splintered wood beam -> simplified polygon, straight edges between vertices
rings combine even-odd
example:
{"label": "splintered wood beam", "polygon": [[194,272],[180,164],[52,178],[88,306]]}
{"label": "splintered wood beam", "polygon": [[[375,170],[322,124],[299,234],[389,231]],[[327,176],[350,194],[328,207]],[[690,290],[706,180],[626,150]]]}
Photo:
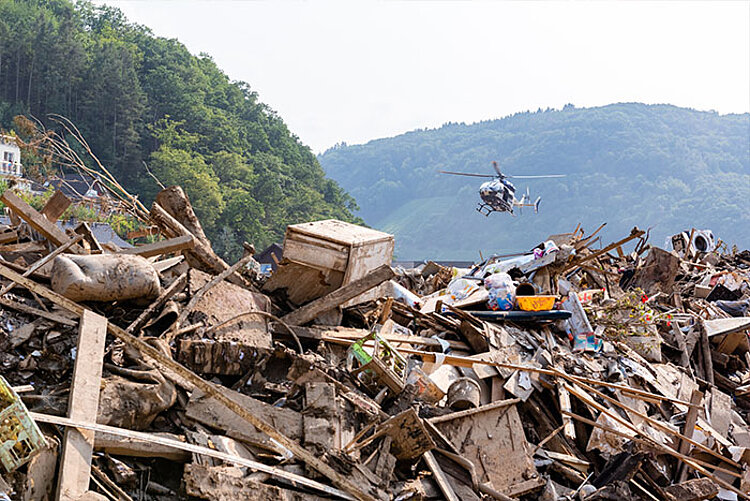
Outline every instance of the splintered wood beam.
{"label": "splintered wood beam", "polygon": [[187,283],[187,273],[184,273],[177,278],[157,299],[153,301],[149,307],[141,313],[137,319],[135,320],[127,327],[126,332],[131,333],[136,332],[144,326],[157,311],[161,308],[176,294],[182,291]]}
{"label": "splintered wood beam", "polygon": [[44,206],[41,212],[50,222],[55,223],[59,218],[71,204],[71,200],[60,190],[57,190]]}
{"label": "splintered wood beam", "polygon": [[[0,198],[0,200],[5,204],[16,214],[25,221],[35,230],[56,246],[59,246],[69,242],[70,238],[54,223],[50,221],[18,196],[10,190],[6,190]],[[72,246],[70,250],[74,253],[81,253],[82,250],[77,246]]]}
{"label": "splintered wood beam", "polygon": [[132,254],[141,256],[145,258],[192,249],[195,247],[195,238],[191,235],[184,235],[153,243],[126,249],[118,252],[121,254]]}
{"label": "splintered wood beam", "polygon": [[[365,491],[346,476],[333,469],[327,462],[310,452],[299,444],[224,394],[211,384],[144,341],[128,333],[123,329],[109,322],[106,327],[109,333],[139,351],[159,369],[171,373],[215,399],[248,423],[275,440],[306,464],[331,480],[333,484],[360,501],[377,501],[377,497]],[[9,279],[51,301],[57,305],[79,316],[83,315],[84,307],[40,284],[21,276],[0,262],[0,275]]]}
{"label": "splintered wood beam", "polygon": [[[97,417],[103,360],[108,322],[106,318],[86,309],[81,316],[75,364],[68,405],[68,414],[71,420],[89,422],[95,422]],[[74,428],[67,428],[63,440],[60,465],[60,472],[58,476],[58,499],[62,501],[75,500],[88,491],[90,478],[95,435],[93,431]]]}
{"label": "splintered wood beam", "polygon": [[367,275],[301,307],[281,318],[282,321],[291,325],[302,325],[314,319],[319,315],[340,305],[353,298],[396,276],[390,266],[386,265],[382,265]]}

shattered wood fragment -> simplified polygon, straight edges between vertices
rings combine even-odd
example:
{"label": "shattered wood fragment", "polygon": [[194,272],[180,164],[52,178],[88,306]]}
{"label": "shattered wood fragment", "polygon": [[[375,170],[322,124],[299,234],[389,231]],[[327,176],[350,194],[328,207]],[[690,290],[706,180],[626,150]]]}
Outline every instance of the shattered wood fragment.
{"label": "shattered wood fragment", "polygon": [[633,280],[633,286],[640,288],[649,295],[659,292],[671,293],[675,279],[678,272],[681,260],[675,253],[666,251],[656,247],[651,247],[647,257],[642,267],[637,270]]}
{"label": "shattered wood fragment", "polygon": [[396,276],[389,265],[383,265],[364,277],[338,289],[325,296],[310,303],[282,317],[281,320],[291,325],[302,325],[312,320],[317,316],[322,313],[336,307],[366,291]]}
{"label": "shattered wood fragment", "polygon": [[252,255],[247,255],[219,274],[214,277],[199,289],[191,294],[191,298],[187,305],[182,310],[177,320],[177,325],[184,323],[190,313],[197,304],[210,290],[232,274],[236,272],[247,264],[253,259]]}
{"label": "shattered wood fragment", "polygon": [[41,214],[45,216],[50,222],[55,223],[62,215],[72,203],[70,199],[60,190],[56,190],[55,192],[42,209]]}
{"label": "shattered wood fragment", "polygon": [[242,499],[252,499],[258,501],[293,501],[318,500],[323,501],[323,498],[307,493],[291,491],[275,486],[264,484],[246,475],[240,468],[229,466],[205,466],[197,464],[190,464],[185,467],[183,478],[186,494],[193,497],[214,501],[236,501]]}
{"label": "shattered wood fragment", "polygon": [[104,252],[104,250],[102,246],[95,236],[88,222],[81,222],[73,229],[73,233],[83,236],[83,247],[91,254],[100,254]]}
{"label": "shattered wood fragment", "polygon": [[440,489],[447,501],[460,501],[456,494],[447,475],[443,471],[431,452],[428,451],[424,453],[423,457],[426,463],[432,472]]}
{"label": "shattered wood fragment", "polygon": [[[220,281],[206,291],[192,307],[192,311],[187,317],[191,324],[201,323],[207,327],[205,337],[219,341],[233,341],[261,349],[272,349],[271,335],[268,331],[267,319],[263,316],[247,314],[255,311],[267,313],[271,310],[270,300],[264,295],[249,291],[226,281]],[[211,282],[212,276],[192,268],[188,273],[188,292],[190,297],[195,297],[197,293]]]}
{"label": "shattered wood fragment", "polygon": [[508,496],[518,496],[543,487],[545,482],[538,474],[529,453],[529,449],[515,404],[508,406],[498,406],[486,412],[474,413],[448,422],[438,423],[437,427],[456,448],[460,454],[475,466],[479,483],[488,483],[495,489]]}
{"label": "shattered wood fragment", "polygon": [[714,498],[719,492],[718,486],[711,480],[707,478],[699,478],[690,480],[674,485],[666,487],[665,491],[679,501],[701,501]]}
{"label": "shattered wood fragment", "polygon": [[187,274],[183,274],[173,281],[171,285],[165,289],[159,297],[155,299],[147,309],[142,312],[136,320],[135,320],[127,327],[126,332],[131,333],[136,332],[148,323],[152,316],[160,309],[176,294],[182,291],[185,287],[187,283]]}
{"label": "shattered wood fragment", "polygon": [[207,339],[199,340],[180,340],[179,344],[177,360],[184,365],[197,373],[236,376],[246,374],[256,360],[259,354],[258,347],[244,344],[233,341],[219,341]]}

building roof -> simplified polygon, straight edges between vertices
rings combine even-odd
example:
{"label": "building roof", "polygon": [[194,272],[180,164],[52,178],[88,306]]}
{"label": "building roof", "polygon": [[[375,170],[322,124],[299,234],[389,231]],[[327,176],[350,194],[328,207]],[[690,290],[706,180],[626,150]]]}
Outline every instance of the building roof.
{"label": "building roof", "polygon": [[79,200],[83,198],[93,198],[105,196],[107,193],[103,185],[99,180],[87,175],[77,174],[63,174],[63,175],[50,178],[43,185],[44,190],[50,187],[61,190],[64,195],[73,200]]}

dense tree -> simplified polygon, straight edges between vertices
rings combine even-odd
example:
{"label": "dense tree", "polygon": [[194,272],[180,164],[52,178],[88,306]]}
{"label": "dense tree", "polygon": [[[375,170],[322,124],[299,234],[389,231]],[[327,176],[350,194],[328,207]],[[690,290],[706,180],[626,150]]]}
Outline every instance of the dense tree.
{"label": "dense tree", "polygon": [[166,184],[181,184],[191,198],[211,240],[229,257],[234,258],[241,252],[243,239],[262,247],[282,237],[286,224],[326,217],[354,220],[355,201],[330,179],[326,179],[316,157],[288,129],[280,117],[261,101],[247,83],[230,81],[208,55],[193,56],[179,41],[154,36],[148,28],[130,23],[118,9],[82,1],[74,4],[67,0],[0,0],[0,128],[11,129],[14,115],[32,115],[44,121],[49,113],[64,115],[78,126],[97,155],[128,189],[148,202],[160,188],[143,166],[146,162],[155,176]]}

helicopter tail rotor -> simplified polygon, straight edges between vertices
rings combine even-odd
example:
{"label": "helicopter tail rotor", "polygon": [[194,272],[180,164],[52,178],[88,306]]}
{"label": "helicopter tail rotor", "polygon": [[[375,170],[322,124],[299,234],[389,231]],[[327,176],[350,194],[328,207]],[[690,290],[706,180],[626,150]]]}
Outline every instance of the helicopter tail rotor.
{"label": "helicopter tail rotor", "polygon": [[538,213],[538,210],[541,199],[541,197],[539,197],[535,200],[534,205],[534,212],[537,213]]}

